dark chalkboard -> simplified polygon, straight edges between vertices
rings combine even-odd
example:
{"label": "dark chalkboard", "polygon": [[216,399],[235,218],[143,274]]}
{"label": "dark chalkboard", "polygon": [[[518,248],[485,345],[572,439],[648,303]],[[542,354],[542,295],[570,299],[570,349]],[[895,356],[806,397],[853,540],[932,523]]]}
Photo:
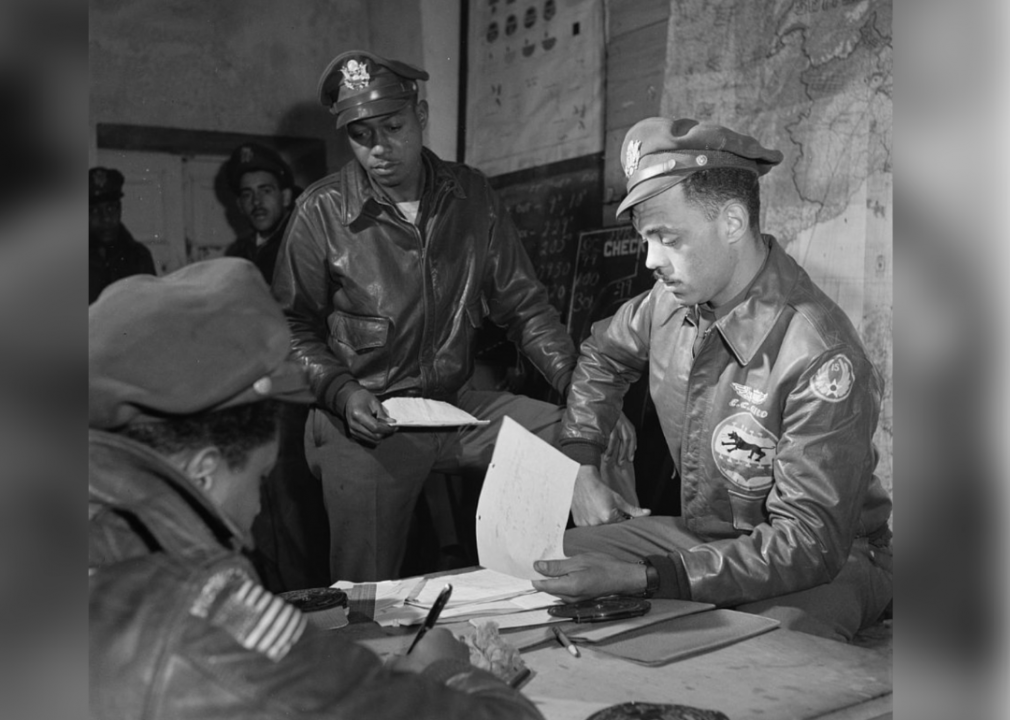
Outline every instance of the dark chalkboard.
{"label": "dark chalkboard", "polygon": [[603,155],[593,155],[490,178],[516,225],[524,246],[536,269],[538,278],[546,286],[550,302],[558,309],[564,323],[570,306],[570,296],[580,233],[602,224]]}
{"label": "dark chalkboard", "polygon": [[592,323],[612,315],[626,300],[651,288],[655,282],[652,273],[645,265],[645,246],[631,224],[581,233],[578,240],[575,267],[570,293],[570,302],[568,314],[568,330],[578,344],[589,335]]}

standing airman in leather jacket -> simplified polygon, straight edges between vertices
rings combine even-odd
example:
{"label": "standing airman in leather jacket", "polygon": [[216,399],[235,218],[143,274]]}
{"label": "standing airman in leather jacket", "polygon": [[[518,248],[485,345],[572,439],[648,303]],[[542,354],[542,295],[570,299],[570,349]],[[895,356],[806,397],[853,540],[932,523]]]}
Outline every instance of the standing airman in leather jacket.
{"label": "standing airman in leather jacket", "polygon": [[291,333],[256,266],[243,259],[223,258],[191,265],[162,278],[135,276],[115,283],[90,307],[89,320],[89,549],[90,716],[94,718],[179,719],[246,718],[542,718],[530,702],[495,677],[468,664],[469,650],[443,629],[427,633],[411,654],[385,664],[368,649],[317,629],[299,610],[267,591],[241,551],[248,546],[253,518],[259,509],[259,486],[277,458],[277,400],[309,401],[304,369],[288,360]]}
{"label": "standing airman in leather jacket", "polygon": [[[421,143],[428,116],[427,102],[417,98],[417,82],[429,78],[424,70],[360,50],[338,55],[324,71],[319,84],[320,101],[336,116],[337,129],[345,129],[355,158],[334,174],[307,188],[297,203],[277,265],[272,288],[290,321],[295,355],[307,366],[316,400],[305,429],[308,463],[321,478],[330,525],[332,578],[360,581],[396,577],[405,551],[407,528],[423,482],[432,470],[451,473],[487,467],[501,417],[506,414],[548,441],[556,440],[562,411],[553,405],[506,393],[476,391],[466,385],[474,372],[476,333],[486,317],[506,328],[508,335],[562,396],[567,389],[577,354],[527,256],[509,216],[483,174],[464,165],[442,161]],[[429,429],[394,432],[381,400],[399,395],[447,401],[492,424],[439,432]],[[612,494],[613,502],[631,514],[638,510]],[[626,434],[630,428],[625,419],[618,430]]]}
{"label": "standing airman in leather jacket", "polygon": [[632,211],[632,221],[648,247],[646,264],[656,274],[656,285],[595,326],[576,368],[560,443],[565,452],[582,463],[581,473],[593,474],[626,387],[644,372],[681,482],[681,518],[639,518],[607,527],[573,529],[566,534],[565,554],[594,553],[540,564],[537,569],[553,578],[536,583],[539,588],[573,599],[618,592],[642,592],[727,606],[775,617],[788,627],[845,640],[878,617],[891,598],[890,531],[891,500],[874,472],[877,460],[872,440],[879,416],[882,384],[850,321],[773,238],[760,234],[758,178],[782,160],[782,154],[719,125],[651,117],[632,127],[621,149],[630,192],[618,212]]}

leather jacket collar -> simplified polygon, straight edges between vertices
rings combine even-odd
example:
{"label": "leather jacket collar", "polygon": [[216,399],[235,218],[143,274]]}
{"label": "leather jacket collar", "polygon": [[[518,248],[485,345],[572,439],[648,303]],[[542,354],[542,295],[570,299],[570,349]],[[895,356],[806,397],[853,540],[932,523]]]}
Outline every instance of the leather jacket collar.
{"label": "leather jacket collar", "polygon": [[[342,204],[340,208],[340,221],[345,225],[351,225],[361,214],[366,204],[370,200],[381,202],[380,196],[374,188],[361,164],[355,159],[347,163],[338,171],[342,193]],[[449,170],[447,164],[427,148],[422,148],[422,161],[426,178],[424,195],[438,197],[445,192],[452,192],[459,198],[466,198],[463,187]]]}
{"label": "leather jacket collar", "polygon": [[93,429],[89,431],[89,503],[93,509],[104,507],[136,516],[165,551],[173,555],[192,556],[205,554],[208,548],[216,545],[233,550],[251,546],[250,540],[175,468],[153,450],[124,436]]}
{"label": "leather jacket collar", "polygon": [[746,366],[766,340],[787,304],[787,299],[798,278],[794,263],[789,262],[785,252],[772,236],[763,234],[762,238],[769,246],[768,256],[744,299],[724,317],[715,324],[740,365]]}

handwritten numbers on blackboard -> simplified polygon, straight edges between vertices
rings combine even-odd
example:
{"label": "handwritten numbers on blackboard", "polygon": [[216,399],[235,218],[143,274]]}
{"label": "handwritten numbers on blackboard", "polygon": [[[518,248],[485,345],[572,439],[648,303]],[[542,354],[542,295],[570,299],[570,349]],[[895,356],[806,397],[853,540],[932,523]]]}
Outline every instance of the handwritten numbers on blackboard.
{"label": "handwritten numbers on blackboard", "polygon": [[522,242],[536,270],[537,276],[547,289],[549,301],[558,309],[564,321],[569,308],[580,232],[600,226],[602,212],[602,163],[598,155],[581,159],[581,169],[565,170],[572,165],[549,166],[493,178],[492,182],[512,218]]}

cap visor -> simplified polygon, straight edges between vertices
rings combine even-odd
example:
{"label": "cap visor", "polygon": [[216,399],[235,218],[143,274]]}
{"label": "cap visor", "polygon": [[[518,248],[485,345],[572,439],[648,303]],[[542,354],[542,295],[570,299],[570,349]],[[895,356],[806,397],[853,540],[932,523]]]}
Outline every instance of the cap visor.
{"label": "cap visor", "polygon": [[637,185],[625,198],[620,204],[617,210],[616,217],[620,218],[622,214],[630,210],[633,206],[645,201],[675,186],[684,180],[691,173],[665,175],[650,179]]}
{"label": "cap visor", "polygon": [[368,118],[391,114],[400,110],[410,103],[413,95],[409,96],[384,99],[370,102],[347,109],[338,115],[336,125],[337,129],[341,128],[352,122]]}

